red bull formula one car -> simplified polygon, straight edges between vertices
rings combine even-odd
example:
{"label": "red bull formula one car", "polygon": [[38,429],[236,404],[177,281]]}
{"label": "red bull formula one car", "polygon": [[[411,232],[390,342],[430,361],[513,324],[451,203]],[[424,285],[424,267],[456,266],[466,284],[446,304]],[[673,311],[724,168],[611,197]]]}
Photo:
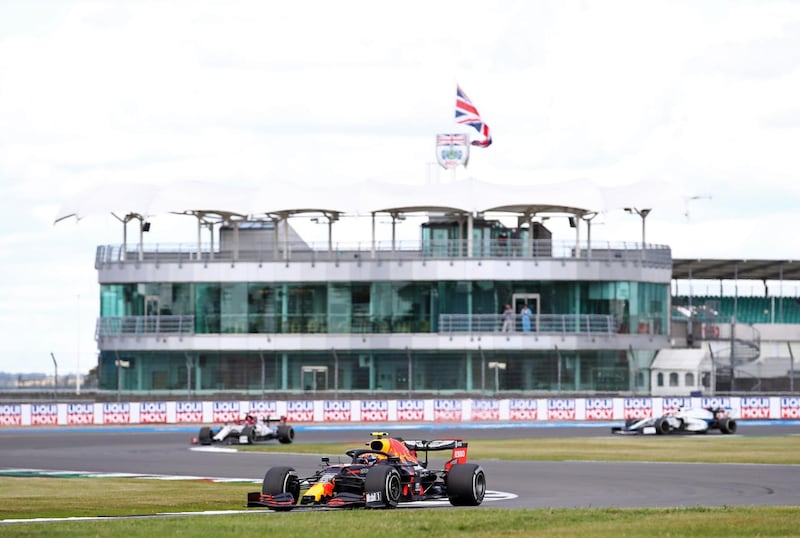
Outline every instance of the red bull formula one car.
{"label": "red bull formula one car", "polygon": [[[480,465],[467,462],[468,444],[461,439],[421,440],[406,440],[390,437],[386,432],[374,432],[366,448],[351,449],[345,452],[348,462],[331,464],[330,458],[324,457],[318,470],[310,477],[300,478],[293,467],[281,466],[269,468],[264,477],[261,491],[248,493],[247,507],[268,507],[279,512],[302,508],[363,508],[392,509],[405,502],[445,499],[455,506],[476,506],[482,503],[486,490],[486,476]],[[451,456],[440,470],[428,468],[428,452],[451,450]]]}
{"label": "red bull formula one car", "polygon": [[[295,434],[293,427],[286,423],[286,416],[279,419],[272,419],[268,417],[259,418],[249,413],[244,419],[237,422],[214,427],[201,427],[196,442],[202,445],[223,444],[250,444],[277,439],[281,444],[290,444],[294,439]],[[271,425],[277,423],[275,427]]]}

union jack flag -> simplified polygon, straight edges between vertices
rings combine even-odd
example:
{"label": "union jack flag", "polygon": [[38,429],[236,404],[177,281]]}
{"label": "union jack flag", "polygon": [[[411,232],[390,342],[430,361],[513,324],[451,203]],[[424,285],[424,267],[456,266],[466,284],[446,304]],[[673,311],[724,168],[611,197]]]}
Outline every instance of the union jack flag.
{"label": "union jack flag", "polygon": [[465,134],[437,134],[437,145],[466,145],[467,141],[467,138]]}
{"label": "union jack flag", "polygon": [[456,122],[463,125],[468,125],[474,128],[483,136],[483,140],[476,140],[471,142],[472,145],[483,147],[488,147],[492,142],[489,127],[483,122],[477,109],[461,88],[457,84],[457,96],[455,114]]}

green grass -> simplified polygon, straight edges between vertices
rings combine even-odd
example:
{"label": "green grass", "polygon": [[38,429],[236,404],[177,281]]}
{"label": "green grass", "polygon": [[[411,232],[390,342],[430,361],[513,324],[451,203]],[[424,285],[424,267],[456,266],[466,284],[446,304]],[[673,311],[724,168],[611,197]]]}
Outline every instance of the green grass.
{"label": "green grass", "polygon": [[123,536],[127,538],[173,536],[199,537],[220,536],[274,536],[282,538],[305,538],[319,536],[327,538],[382,537],[414,537],[460,538],[493,536],[514,537],[537,536],[557,537],[576,536],[607,537],[667,537],[686,536],[709,537],[797,536],[797,523],[800,519],[800,507],[645,509],[568,509],[510,510],[498,509],[418,510],[400,509],[392,511],[347,511],[275,513],[254,512],[249,514],[191,517],[145,518],[99,521],[14,524],[0,527],[0,535],[20,537],[38,536],[79,537],[91,536],[108,537]]}
{"label": "green grass", "polygon": [[196,480],[165,480],[100,478],[0,477],[0,519],[16,518],[148,514],[159,512],[220,510],[242,509],[246,505],[246,492],[260,490],[260,484],[218,483]]}
{"label": "green grass", "polygon": [[[476,461],[491,459],[516,460],[572,461],[633,461],[800,464],[800,436],[771,436],[735,437],[719,435],[669,436],[613,436],[609,433],[609,437],[487,440],[469,440],[469,459]],[[275,445],[240,446],[239,450],[267,452],[288,452],[326,455],[333,457],[343,455],[347,449],[362,445],[366,442],[362,439],[346,443]]]}
{"label": "green grass", "polygon": [[[549,536],[634,537],[798,536],[800,507],[738,507],[647,509],[550,509],[518,510],[496,509],[488,506],[472,509],[401,509],[390,511],[339,511],[276,513],[260,511],[236,515],[144,517],[148,514],[243,509],[247,492],[260,489],[258,484],[208,482],[196,480],[166,481],[124,478],[60,478],[0,477],[0,520],[48,517],[132,515],[136,518],[113,520],[0,524],[0,536],[116,537],[207,536],[256,536],[350,538],[362,536],[377,537],[431,538],[492,536],[499,537]],[[617,437],[470,441],[470,460],[495,459],[743,462],[800,464],[800,436],[731,437],[707,436],[690,437]],[[361,439],[345,444],[321,444],[265,445],[246,449],[269,452],[298,452],[337,456],[365,441]]]}

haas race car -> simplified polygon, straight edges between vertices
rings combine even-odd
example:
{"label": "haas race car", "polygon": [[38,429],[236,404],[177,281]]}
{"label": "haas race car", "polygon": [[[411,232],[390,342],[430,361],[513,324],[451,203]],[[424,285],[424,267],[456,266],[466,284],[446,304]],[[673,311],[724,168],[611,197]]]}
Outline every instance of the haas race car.
{"label": "haas race car", "polygon": [[[406,502],[445,499],[455,506],[476,506],[482,503],[486,490],[486,476],[480,465],[467,462],[468,443],[458,439],[426,440],[406,440],[390,437],[386,432],[373,432],[371,442],[364,444],[369,448],[354,448],[345,452],[348,461],[341,463],[331,463],[330,458],[323,457],[319,468],[311,477],[301,478],[291,466],[278,466],[269,468],[264,477],[261,492],[248,493],[247,506],[267,508],[282,511],[304,508],[361,508],[390,509]],[[428,452],[452,450],[442,469],[431,469],[428,465]]]}
{"label": "haas race car", "polygon": [[250,444],[277,439],[281,444],[290,444],[294,439],[295,433],[293,427],[286,423],[286,416],[279,419],[261,418],[249,414],[243,419],[236,423],[213,427],[202,427],[196,441],[201,445],[224,444]]}
{"label": "haas race car", "polygon": [[718,430],[724,434],[732,434],[736,432],[737,426],[736,420],[732,418],[728,409],[717,407],[710,407],[706,408],[681,408],[672,413],[657,417],[637,419],[627,419],[624,426],[612,427],[612,434],[675,434],[706,433],[711,430]]}

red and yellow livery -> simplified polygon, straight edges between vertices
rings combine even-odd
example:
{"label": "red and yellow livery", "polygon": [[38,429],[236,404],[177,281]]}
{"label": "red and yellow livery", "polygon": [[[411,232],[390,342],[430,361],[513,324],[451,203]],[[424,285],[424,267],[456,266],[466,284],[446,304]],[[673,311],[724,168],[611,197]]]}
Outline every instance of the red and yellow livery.
{"label": "red and yellow livery", "polygon": [[[262,485],[262,491],[248,493],[248,507],[264,507],[280,510],[320,507],[364,508],[393,508],[403,502],[446,499],[454,506],[475,506],[482,503],[486,490],[486,477],[480,465],[467,462],[468,443],[460,439],[418,440],[406,440],[391,437],[386,432],[374,432],[366,448],[351,449],[344,453],[350,458],[350,463],[330,464],[330,458],[323,458],[320,468],[310,477],[300,478],[294,468],[286,466],[273,467],[267,470]],[[428,467],[428,452],[451,450],[451,456],[439,471]]]}

